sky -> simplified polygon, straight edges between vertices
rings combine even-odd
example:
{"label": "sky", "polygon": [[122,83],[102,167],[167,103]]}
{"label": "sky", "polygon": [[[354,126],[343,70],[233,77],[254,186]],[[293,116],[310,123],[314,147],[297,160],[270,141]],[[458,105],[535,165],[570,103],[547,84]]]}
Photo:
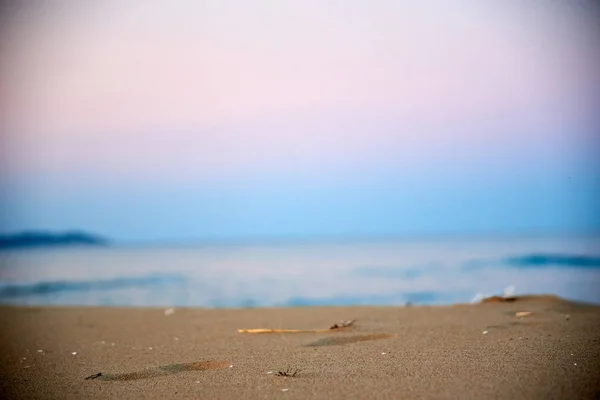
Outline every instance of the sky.
{"label": "sky", "polygon": [[416,2],[339,0],[267,1],[220,0],[158,1],[51,1],[3,8],[0,32],[0,71],[2,123],[0,142],[1,231],[82,229],[120,240],[205,239],[329,236],[375,236],[448,233],[599,230],[598,196],[600,192],[600,74],[600,11],[593,1],[430,1]]}

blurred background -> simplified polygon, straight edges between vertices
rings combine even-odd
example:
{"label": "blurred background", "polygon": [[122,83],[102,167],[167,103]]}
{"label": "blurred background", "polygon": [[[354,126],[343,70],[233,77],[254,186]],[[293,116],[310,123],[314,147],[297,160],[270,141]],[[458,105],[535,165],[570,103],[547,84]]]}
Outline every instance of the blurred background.
{"label": "blurred background", "polygon": [[496,294],[513,285],[518,293],[550,293],[573,299],[600,303],[600,7],[595,1],[440,1],[417,2],[212,0],[184,1],[24,1],[2,2],[0,25],[1,134],[0,139],[0,303],[29,304],[242,307],[262,306],[444,304],[469,301],[477,294]]}

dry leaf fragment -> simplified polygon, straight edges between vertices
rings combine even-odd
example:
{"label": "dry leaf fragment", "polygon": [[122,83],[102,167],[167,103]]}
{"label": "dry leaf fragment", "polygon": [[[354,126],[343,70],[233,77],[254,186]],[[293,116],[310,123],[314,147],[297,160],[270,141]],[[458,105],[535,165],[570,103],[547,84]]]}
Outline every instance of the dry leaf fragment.
{"label": "dry leaf fragment", "polygon": [[295,377],[299,370],[292,370],[288,368],[288,369],[284,371],[280,371],[274,374],[277,376],[286,377]]}

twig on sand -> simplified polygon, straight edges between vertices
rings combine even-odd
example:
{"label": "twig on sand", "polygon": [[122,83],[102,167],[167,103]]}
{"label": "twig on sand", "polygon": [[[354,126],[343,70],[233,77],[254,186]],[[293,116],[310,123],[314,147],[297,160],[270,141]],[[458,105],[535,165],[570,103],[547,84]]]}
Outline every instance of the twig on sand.
{"label": "twig on sand", "polygon": [[294,370],[292,370],[289,368],[284,371],[280,371],[275,374],[276,376],[287,377],[295,377],[296,375],[299,371],[298,369]]}
{"label": "twig on sand", "polygon": [[85,378],[85,380],[92,380],[97,378],[103,375],[101,374],[103,373],[97,373],[92,375],[91,375]]}
{"label": "twig on sand", "polygon": [[307,330],[287,329],[238,329],[238,333],[315,333],[328,332],[332,330],[336,330],[344,328],[349,327],[356,321],[354,319],[349,321],[341,321],[338,325],[337,323],[326,329]]}

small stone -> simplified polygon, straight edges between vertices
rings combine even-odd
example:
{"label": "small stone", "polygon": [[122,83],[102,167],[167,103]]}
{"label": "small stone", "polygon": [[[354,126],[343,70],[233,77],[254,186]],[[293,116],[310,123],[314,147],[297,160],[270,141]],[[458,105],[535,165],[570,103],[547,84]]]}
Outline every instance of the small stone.
{"label": "small stone", "polygon": [[385,352],[380,353],[383,355],[384,355],[387,353]]}
{"label": "small stone", "polygon": [[514,315],[517,317],[526,317],[531,315],[533,313],[529,311],[520,311],[522,312],[518,312]]}
{"label": "small stone", "polygon": [[43,353],[43,350],[39,349],[41,350],[37,350],[38,353]]}
{"label": "small stone", "polygon": [[289,388],[286,388],[282,389],[283,392],[285,392],[289,390]]}
{"label": "small stone", "polygon": [[488,333],[487,329],[486,331],[483,331],[483,333],[484,335]]}
{"label": "small stone", "polygon": [[153,350],[153,347],[150,347],[147,349],[152,350]]}
{"label": "small stone", "polygon": [[229,368],[233,368],[234,365],[233,364],[229,366]]}
{"label": "small stone", "polygon": [[73,352],[70,354],[74,355],[77,355],[77,352]]}
{"label": "small stone", "polygon": [[173,308],[169,308],[164,311],[164,315],[167,316],[173,315],[175,313],[175,309]]}

